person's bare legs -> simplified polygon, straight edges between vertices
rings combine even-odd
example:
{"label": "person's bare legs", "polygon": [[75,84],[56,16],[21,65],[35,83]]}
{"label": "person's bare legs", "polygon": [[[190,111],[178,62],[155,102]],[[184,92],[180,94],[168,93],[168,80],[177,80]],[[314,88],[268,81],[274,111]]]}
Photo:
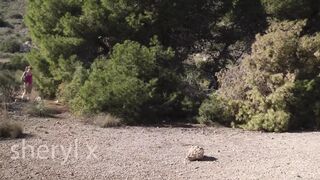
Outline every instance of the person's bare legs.
{"label": "person's bare legs", "polygon": [[26,90],[25,88],[21,97],[22,100],[24,100],[26,94]]}
{"label": "person's bare legs", "polygon": [[27,84],[26,89],[26,93],[25,93],[27,97],[27,101],[29,101],[31,99],[32,85],[31,84]]}
{"label": "person's bare legs", "polygon": [[29,86],[25,84],[24,86],[24,90],[22,95],[21,98],[23,100],[24,100],[26,96],[26,100],[30,100],[31,92],[29,92],[30,90],[29,89],[30,87]]}
{"label": "person's bare legs", "polygon": [[29,93],[24,92],[22,96],[21,97],[22,100],[25,100],[25,98],[28,102],[30,99],[31,94]]}

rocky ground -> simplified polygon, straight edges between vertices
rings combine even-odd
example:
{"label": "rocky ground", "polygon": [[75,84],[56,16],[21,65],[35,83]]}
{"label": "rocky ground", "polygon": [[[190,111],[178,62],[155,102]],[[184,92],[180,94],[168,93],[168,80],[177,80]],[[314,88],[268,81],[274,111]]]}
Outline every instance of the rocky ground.
{"label": "rocky ground", "polygon": [[[180,127],[125,127],[104,129],[83,123],[66,113],[56,118],[36,118],[20,117],[18,121],[23,124],[26,134],[24,138],[15,140],[0,140],[0,179],[140,179],[269,179],[320,179],[320,158],[319,154],[320,146],[320,132],[284,133],[280,134],[270,133],[248,132],[237,129],[192,126]],[[204,147],[206,158],[202,161],[189,162],[185,159],[188,149],[193,145],[198,145]]]}

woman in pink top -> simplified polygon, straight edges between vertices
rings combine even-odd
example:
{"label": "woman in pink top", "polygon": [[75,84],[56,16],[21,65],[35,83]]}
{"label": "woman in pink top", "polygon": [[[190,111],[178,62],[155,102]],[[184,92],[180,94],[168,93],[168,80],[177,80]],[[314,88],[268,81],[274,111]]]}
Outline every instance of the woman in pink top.
{"label": "woman in pink top", "polygon": [[24,99],[25,95],[27,95],[27,100],[31,99],[30,98],[30,97],[32,90],[32,74],[31,70],[32,70],[31,66],[27,66],[22,76],[22,79],[24,83],[24,91],[21,98]]}

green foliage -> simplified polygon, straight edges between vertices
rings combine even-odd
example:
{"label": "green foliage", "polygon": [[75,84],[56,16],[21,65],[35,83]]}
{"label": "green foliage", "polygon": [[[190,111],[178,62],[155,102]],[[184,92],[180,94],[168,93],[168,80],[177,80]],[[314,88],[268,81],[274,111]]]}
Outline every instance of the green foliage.
{"label": "green foliage", "polygon": [[10,59],[9,67],[6,69],[16,70],[20,70],[24,71],[26,66],[28,66],[28,62],[24,55],[22,54],[20,55],[13,55]]}
{"label": "green foliage", "polygon": [[226,102],[222,100],[217,97],[216,94],[212,94],[209,99],[204,101],[201,106],[199,110],[199,115],[198,119],[197,119],[199,123],[204,124],[211,124],[212,122],[216,122],[227,125],[230,125],[233,119],[231,110],[229,105],[224,103]]}
{"label": "green foliage", "polygon": [[290,109],[292,113],[292,118],[290,122],[290,128],[293,129],[303,128],[314,129],[319,129],[320,127],[320,113],[319,115],[320,109],[320,98],[319,94],[320,88],[320,80],[319,76],[318,76],[313,79],[309,80],[301,80],[296,82],[295,87],[293,92],[295,97],[291,104]]}
{"label": "green foliage", "polygon": [[[171,63],[164,63],[167,71],[159,76],[167,81],[171,78],[175,81],[174,72],[181,74],[184,70],[181,63],[190,51],[197,51],[203,48],[202,42],[206,42],[217,37],[218,44],[225,41],[220,38],[231,37],[227,44],[219,46],[218,50],[222,56],[228,56],[229,52],[225,52],[226,46],[236,43],[239,39],[244,40],[243,36],[252,36],[258,31],[254,30],[254,26],[250,27],[250,33],[246,33],[244,27],[248,27],[248,24],[264,27],[265,22],[262,7],[257,1],[241,1],[202,0],[198,1],[192,0],[184,1],[180,0],[146,1],[132,1],[126,0],[122,1],[106,0],[97,1],[51,0],[47,1],[31,0],[28,5],[26,20],[34,43],[39,47],[39,51],[31,53],[29,60],[35,71],[37,83],[42,94],[52,96],[56,94],[57,88],[72,87],[71,89],[83,89],[79,82],[71,82],[73,77],[74,69],[68,69],[78,62],[85,68],[97,66],[96,58],[103,56],[108,58],[115,44],[124,42],[126,40],[133,40],[146,46],[150,38],[157,35],[161,44],[172,47],[180,61],[175,61]],[[179,103],[172,103],[176,106],[183,106],[183,109],[192,113],[200,104],[204,97],[205,92],[196,84],[184,82],[185,86],[175,93],[166,93],[162,95],[167,97],[156,97],[151,98],[142,96],[141,104],[146,104],[144,99],[154,99],[149,101],[154,112],[157,106],[159,113],[162,109],[165,114],[169,114],[165,111],[172,111],[172,107],[158,104],[165,99],[176,102],[176,98],[184,94]],[[149,81],[157,75],[146,73],[138,76],[142,81],[137,81],[130,76],[114,72],[109,81],[114,82],[123,81],[128,83],[127,88],[131,87],[133,92],[141,90],[142,95],[146,90],[143,84]],[[215,57],[220,63],[213,63],[206,68],[204,74],[214,73],[226,65],[229,60],[234,61],[237,55],[227,60],[221,57]],[[81,98],[91,107],[84,111],[98,111],[109,108],[91,102],[91,100],[105,105],[107,99],[93,100],[90,96]],[[227,27],[223,26],[226,12],[232,14],[231,20],[233,24]],[[172,88],[165,86],[165,82],[155,78],[155,84],[161,84],[161,89],[169,88],[165,91],[173,92]],[[134,95],[128,98],[128,105],[137,100]],[[72,90],[59,93],[61,94],[77,94]],[[72,97],[66,101],[73,102],[73,96],[60,95],[66,97]],[[164,68],[151,66],[151,71]],[[77,109],[87,107],[82,104]],[[106,63],[105,68],[113,63]],[[92,69],[90,77],[95,73]],[[118,88],[123,91],[124,87]],[[159,91],[154,94],[161,94]],[[91,81],[97,83],[101,81]],[[143,110],[133,110],[138,112]],[[155,66],[163,66],[158,64]]]}
{"label": "green foliage", "polygon": [[[226,12],[218,22],[215,27],[217,31],[223,34],[222,38],[230,42],[239,40],[243,40],[246,38],[248,38],[265,29],[267,25],[266,20],[266,16],[264,8],[260,2],[260,0],[234,0],[230,1],[225,1],[224,7],[226,8]],[[230,37],[225,37],[228,35]]]}
{"label": "green foliage", "polygon": [[[229,70],[221,72],[219,76],[220,88],[217,92],[218,98],[223,99],[225,104],[230,104],[226,110],[231,107],[234,118],[232,124],[246,129],[255,130],[275,131],[278,132],[305,126],[310,125],[317,126],[318,107],[319,101],[316,88],[318,85],[318,76],[319,72],[318,68],[320,64],[316,53],[319,47],[320,36],[317,34],[313,36],[301,36],[301,32],[305,25],[305,21],[296,21],[292,22],[273,23],[265,35],[258,35],[255,42],[252,47],[252,53],[243,60],[238,67],[234,67]],[[210,115],[215,116],[215,109]],[[305,106],[309,102],[309,107]],[[201,114],[201,117],[207,117]]]}
{"label": "green foliage", "polygon": [[136,42],[130,41],[126,41],[122,44],[118,44],[115,46],[110,59],[99,59],[92,65],[90,74],[88,79],[80,90],[78,95],[72,103],[73,109],[77,112],[83,114],[101,111],[106,111],[123,119],[128,123],[137,122],[150,121],[162,115],[166,115],[173,112],[175,107],[179,104],[179,94],[177,91],[178,81],[177,77],[169,67],[173,62],[174,52],[170,49],[165,49],[155,41],[152,42],[150,47],[143,46]]}
{"label": "green foliage", "polygon": [[254,115],[250,121],[244,126],[245,129],[254,130],[264,130],[274,132],[280,132],[287,131],[288,129],[288,125],[290,118],[290,114],[284,111],[275,111],[272,109],[270,109],[266,112]]}
{"label": "green foliage", "polygon": [[13,39],[9,39],[2,41],[0,44],[0,51],[8,53],[13,53],[18,52],[20,51],[20,47],[21,43],[20,44],[17,40]]}
{"label": "green foliage", "polygon": [[[200,0],[201,1],[189,0],[185,1],[179,0],[146,1],[130,0],[117,1],[113,0],[104,0],[94,1],[86,0],[82,1],[68,0],[50,0],[46,1],[38,0],[31,0],[28,4],[28,9],[26,17],[26,23],[30,30],[33,41],[39,48],[39,57],[45,60],[50,67],[49,72],[54,80],[53,84],[60,84],[62,79],[58,76],[66,70],[57,66],[57,61],[62,59],[68,61],[73,57],[87,68],[91,65],[94,60],[101,55],[109,56],[112,48],[117,43],[121,43],[125,40],[133,40],[147,46],[150,38],[156,35],[163,45],[180,49],[176,52],[181,62],[194,43],[200,39],[205,39],[212,37],[211,26],[213,19],[223,13],[225,8],[221,5],[222,1]],[[35,71],[44,71],[36,68]]]}
{"label": "green foliage", "polygon": [[[198,120],[202,123],[209,123],[213,120],[221,123],[254,130],[283,131],[303,126],[318,127],[320,110],[319,99],[317,93],[319,69],[320,39],[318,22],[319,0],[172,0],[150,1],[128,0],[81,0],[29,0],[26,20],[35,48],[26,56],[34,71],[35,82],[42,96],[53,97],[57,95],[77,113],[84,114],[105,111],[130,123],[150,122],[162,117],[187,116],[193,115],[212,88],[220,87],[208,100],[204,101],[199,111],[200,116]],[[151,38],[156,36],[158,40],[149,44]],[[268,20],[277,20],[268,25]],[[197,60],[196,56],[200,55],[200,61]],[[215,72],[220,72],[216,77]]]}
{"label": "green foliage", "polygon": [[206,75],[207,79],[211,79],[211,84],[217,84],[215,74],[229,65],[235,63],[241,59],[243,55],[249,53],[251,45],[257,33],[262,33],[268,27],[267,20],[267,16],[261,3],[260,0],[226,0],[221,4],[223,7],[222,12],[215,21],[211,22],[211,31],[214,36],[200,45],[202,53],[206,53],[208,57],[207,60],[202,63],[200,70]]}
{"label": "green foliage", "polygon": [[53,76],[49,70],[49,64],[40,54],[37,50],[32,50],[27,56],[28,61],[33,68],[33,78],[37,86],[38,91],[39,90],[41,98],[42,97],[54,97],[56,92],[56,88],[58,87],[58,82],[54,80]]}
{"label": "green foliage", "polygon": [[81,88],[87,79],[88,78],[88,74],[87,70],[80,65],[78,66],[77,66],[72,79],[70,82],[66,82],[62,84],[60,84],[59,91],[59,98],[64,102],[69,103],[74,99]]}
{"label": "green foliage", "polygon": [[320,1],[318,0],[302,0],[304,1],[298,0],[263,0],[261,1],[265,8],[267,13],[271,15],[280,19],[292,19],[307,18],[311,16],[314,13],[319,10],[320,6],[318,5]]}

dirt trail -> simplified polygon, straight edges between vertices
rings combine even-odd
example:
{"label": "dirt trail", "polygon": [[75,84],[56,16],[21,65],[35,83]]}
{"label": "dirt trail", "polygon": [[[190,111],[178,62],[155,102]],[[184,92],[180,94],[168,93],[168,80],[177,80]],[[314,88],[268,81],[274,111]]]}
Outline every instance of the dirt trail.
{"label": "dirt trail", "polygon": [[[43,119],[37,118],[21,120],[25,126],[25,130],[29,135],[24,139],[0,141],[0,179],[140,179],[247,179],[320,179],[320,158],[319,154],[320,146],[320,133],[316,132],[304,133],[288,133],[278,134],[270,133],[248,132],[236,129],[218,128],[168,128],[146,127],[125,127],[104,129],[79,122],[65,113],[61,119]],[[208,157],[204,161],[196,162],[189,162],[184,159],[190,145],[199,145],[205,147],[205,153]],[[70,157],[66,160],[61,147],[65,147],[65,151],[71,147]],[[22,158],[23,143],[30,148],[25,151],[25,158]],[[19,155],[19,159],[11,159],[18,155],[11,151],[12,146]],[[33,158],[30,146],[35,148],[35,154]],[[41,146],[40,157],[36,154]],[[48,146],[48,150],[44,149],[44,145]],[[53,147],[57,147],[53,154]],[[90,153],[90,149],[95,152]]]}

